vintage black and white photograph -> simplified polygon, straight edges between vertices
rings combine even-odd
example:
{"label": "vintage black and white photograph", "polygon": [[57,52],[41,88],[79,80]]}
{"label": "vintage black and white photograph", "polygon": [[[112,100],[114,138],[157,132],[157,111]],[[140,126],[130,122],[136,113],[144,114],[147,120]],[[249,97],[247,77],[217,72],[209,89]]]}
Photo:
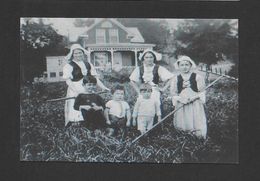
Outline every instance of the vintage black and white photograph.
{"label": "vintage black and white photograph", "polygon": [[20,161],[46,161],[91,162],[154,163],[239,163],[238,154],[239,143],[238,132],[239,115],[238,108],[238,74],[239,54],[238,49],[239,33],[238,19],[181,19],[167,18],[163,19],[155,18],[88,18],[84,17],[72,18],[20,17]]}

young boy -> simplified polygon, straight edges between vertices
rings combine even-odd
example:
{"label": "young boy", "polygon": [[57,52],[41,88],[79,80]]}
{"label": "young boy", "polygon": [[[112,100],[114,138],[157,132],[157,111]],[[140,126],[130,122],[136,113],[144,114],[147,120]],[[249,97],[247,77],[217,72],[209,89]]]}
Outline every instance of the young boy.
{"label": "young boy", "polygon": [[140,85],[140,92],[141,96],[139,97],[138,98],[135,104],[133,112],[133,125],[136,125],[136,121],[137,123],[137,129],[143,134],[147,131],[152,128],[153,124],[154,116],[157,115],[158,119],[158,121],[161,121],[161,116],[160,103],[155,99],[151,97],[152,89],[151,85],[147,83]]}
{"label": "young boy", "polygon": [[126,135],[126,126],[129,127],[130,125],[131,118],[131,114],[129,104],[125,101],[124,100],[125,90],[124,92],[124,87],[120,85],[117,85],[112,91],[113,96],[111,100],[106,103],[106,108],[104,112],[106,120],[106,122],[112,129],[111,135],[118,136],[116,135],[121,135],[122,139],[124,139]]}
{"label": "young boy", "polygon": [[104,100],[100,96],[96,94],[96,89],[97,79],[93,76],[86,76],[83,80],[83,85],[85,89],[85,93],[80,94],[76,97],[74,105],[74,109],[77,110],[81,111],[82,115],[84,119],[84,123],[88,129],[93,130],[103,128],[106,126],[105,122],[105,118],[103,112],[103,111],[105,107]]}

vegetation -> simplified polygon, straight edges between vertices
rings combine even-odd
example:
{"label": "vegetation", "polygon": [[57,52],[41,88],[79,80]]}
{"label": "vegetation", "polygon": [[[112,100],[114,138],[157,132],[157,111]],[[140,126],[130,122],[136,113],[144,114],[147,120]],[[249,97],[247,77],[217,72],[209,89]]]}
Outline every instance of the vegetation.
{"label": "vegetation", "polygon": [[[109,137],[104,130],[97,130],[92,132],[83,127],[75,126],[65,128],[63,111],[64,107],[64,101],[52,102],[46,102],[46,100],[65,96],[66,86],[64,82],[56,83],[40,83],[21,87],[21,96],[20,145],[20,159],[30,161],[64,161],[87,162],[146,162],[169,163],[193,163],[212,162],[216,163],[231,162],[233,163],[238,161],[238,96],[237,83],[224,79],[208,90],[207,95],[206,113],[208,120],[208,137],[205,141],[199,139],[191,133],[184,132],[175,130],[172,124],[172,117],[167,120],[160,126],[154,130],[135,144],[131,146],[131,141],[139,135],[135,128],[129,129],[127,138],[125,142],[120,142],[120,138]],[[124,85],[127,91],[126,98],[132,108],[135,102],[136,94],[127,81]],[[163,107],[165,114],[169,113],[173,109],[170,101],[167,101],[165,95],[169,94],[166,92],[163,97]],[[101,94],[106,101],[112,97],[108,94]],[[105,82],[111,89],[116,83]]]}

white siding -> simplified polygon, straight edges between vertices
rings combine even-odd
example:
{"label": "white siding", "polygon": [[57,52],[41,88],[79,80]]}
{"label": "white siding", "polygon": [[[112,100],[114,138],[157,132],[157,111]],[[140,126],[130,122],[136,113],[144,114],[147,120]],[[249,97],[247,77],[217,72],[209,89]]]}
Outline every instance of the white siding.
{"label": "white siding", "polygon": [[[53,82],[64,81],[64,79],[62,77],[63,66],[67,63],[66,62],[64,59],[64,56],[48,56],[47,58],[46,56],[47,73],[47,81],[49,82]],[[54,77],[49,76],[52,74],[52,76],[55,72],[56,76]]]}

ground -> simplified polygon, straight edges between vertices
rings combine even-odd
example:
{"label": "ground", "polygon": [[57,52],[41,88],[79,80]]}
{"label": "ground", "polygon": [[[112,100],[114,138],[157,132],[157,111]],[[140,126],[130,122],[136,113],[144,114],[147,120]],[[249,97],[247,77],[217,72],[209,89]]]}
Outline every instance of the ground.
{"label": "ground", "polygon": [[[130,143],[138,134],[134,128],[129,129],[127,140],[123,142],[116,138],[106,136],[105,131],[98,131],[92,132],[83,127],[75,127],[64,128],[64,101],[50,102],[46,102],[46,100],[65,96],[67,88],[65,82],[29,85],[22,85],[20,92],[20,160],[29,161],[60,161],[91,162],[145,162],[168,163],[238,163],[238,83],[231,80],[223,79],[207,91],[206,113],[208,121],[208,136],[206,140],[199,139],[190,133],[183,132],[175,130],[172,124],[172,116],[165,120],[162,125],[152,131],[145,137],[134,144]],[[123,83],[126,89],[126,98],[132,110],[136,95],[134,91],[125,79]],[[168,93],[166,92],[163,97],[165,114],[171,112],[173,108],[170,101],[165,99]],[[104,77],[104,83],[110,87],[115,86],[115,77]],[[111,95],[107,94],[101,94],[106,101],[110,99]]]}

